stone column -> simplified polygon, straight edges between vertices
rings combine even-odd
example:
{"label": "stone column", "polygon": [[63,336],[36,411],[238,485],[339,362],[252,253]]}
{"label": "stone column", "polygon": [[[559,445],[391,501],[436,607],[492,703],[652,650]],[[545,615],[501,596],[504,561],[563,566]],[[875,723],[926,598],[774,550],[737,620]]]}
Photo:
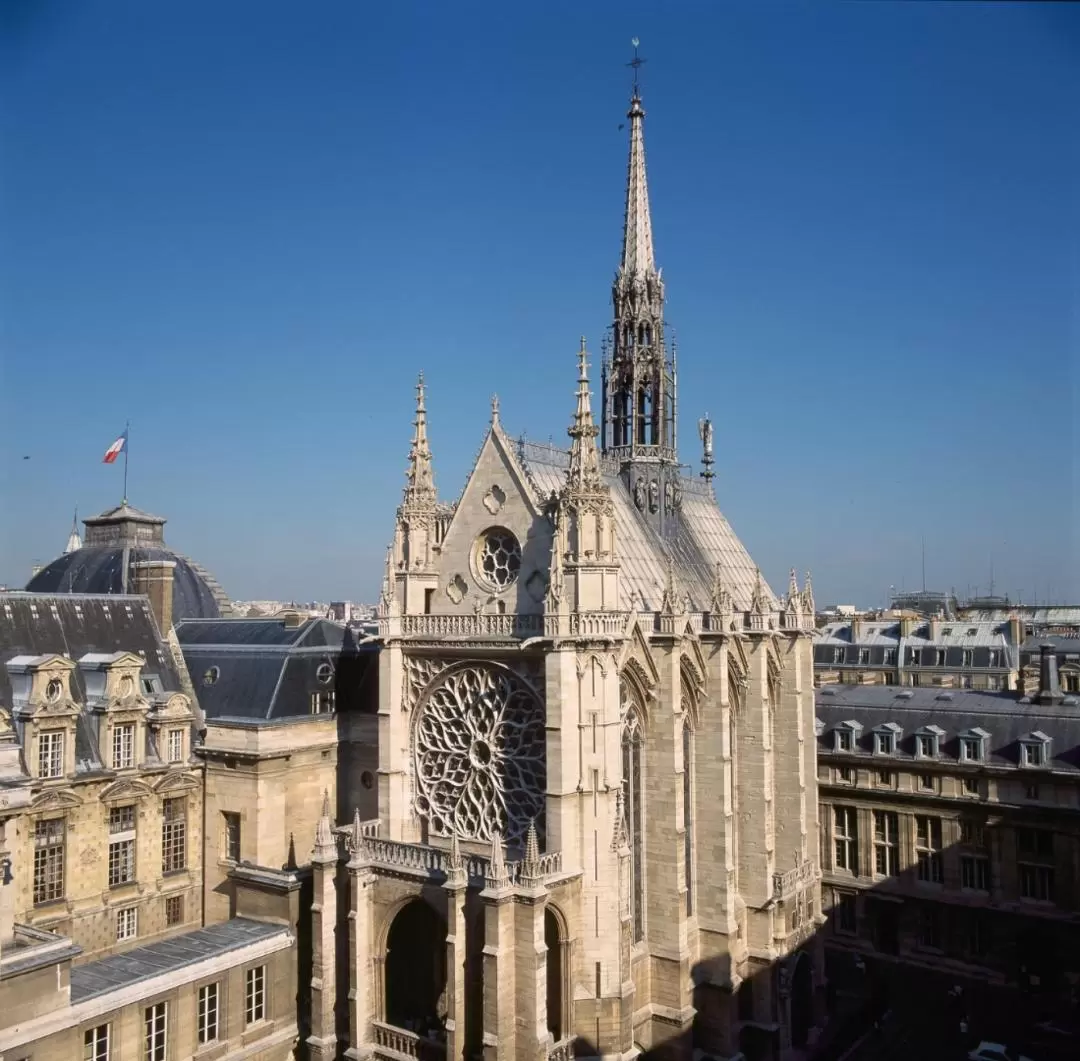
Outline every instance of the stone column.
{"label": "stone column", "polygon": [[501,835],[496,831],[493,840],[491,858],[481,898],[484,905],[483,990],[483,1061],[510,1061],[516,1057],[516,1015],[515,1011],[516,981],[514,957],[515,933],[513,895],[505,865]]}
{"label": "stone column", "polygon": [[516,980],[518,1008],[520,1012],[518,1058],[545,1061],[553,1043],[547,1020],[547,948],[545,936],[545,914],[547,895],[541,872],[537,834],[534,825],[530,824],[514,911],[516,918]]}
{"label": "stone column", "polygon": [[312,858],[313,883],[312,922],[311,1027],[311,1034],[307,1041],[313,1061],[332,1061],[337,1057],[336,1004],[336,936],[337,902],[336,876],[339,854],[331,823],[328,793],[324,793],[322,814],[317,824],[314,852]]}
{"label": "stone column", "polygon": [[447,893],[447,937],[446,942],[447,980],[446,1061],[464,1061],[465,1041],[465,1017],[467,984],[465,970],[467,939],[466,934],[465,903],[467,891],[467,877],[456,832],[452,837],[447,869],[447,878],[443,886]]}
{"label": "stone column", "polygon": [[359,815],[356,811],[349,843],[350,858],[348,868],[351,884],[349,988],[349,1050],[346,1057],[368,1057],[371,1038],[371,1024],[374,1017],[375,977],[381,973],[381,965],[373,951],[373,902],[376,877],[366,859]]}

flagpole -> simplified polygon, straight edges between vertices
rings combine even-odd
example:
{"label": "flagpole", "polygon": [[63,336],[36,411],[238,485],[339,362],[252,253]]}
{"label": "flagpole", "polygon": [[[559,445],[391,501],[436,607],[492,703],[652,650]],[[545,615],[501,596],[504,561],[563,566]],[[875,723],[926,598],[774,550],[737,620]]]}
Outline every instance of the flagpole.
{"label": "flagpole", "polygon": [[130,443],[129,432],[130,424],[128,420],[125,427],[124,458],[124,480],[123,499],[122,504],[126,505],[128,492],[127,490],[128,476],[128,452]]}

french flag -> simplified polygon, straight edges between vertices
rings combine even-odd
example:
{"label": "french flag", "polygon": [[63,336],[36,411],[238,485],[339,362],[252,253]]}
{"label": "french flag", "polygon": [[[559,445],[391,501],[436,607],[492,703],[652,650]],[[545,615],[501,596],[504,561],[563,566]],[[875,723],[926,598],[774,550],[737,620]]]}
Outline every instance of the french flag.
{"label": "french flag", "polygon": [[126,446],[128,435],[127,429],[126,431],[114,441],[107,450],[103,458],[103,462],[107,464],[114,463]]}

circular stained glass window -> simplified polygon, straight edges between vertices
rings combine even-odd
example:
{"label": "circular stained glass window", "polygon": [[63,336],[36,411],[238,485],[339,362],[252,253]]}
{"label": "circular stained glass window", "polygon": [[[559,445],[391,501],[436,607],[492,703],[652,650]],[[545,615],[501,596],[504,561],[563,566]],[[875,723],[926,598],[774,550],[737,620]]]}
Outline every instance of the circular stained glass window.
{"label": "circular stained glass window", "polygon": [[494,527],[484,532],[478,540],[476,559],[477,572],[482,580],[496,590],[502,590],[509,586],[517,579],[521,565],[521,546],[514,534],[503,527]]}

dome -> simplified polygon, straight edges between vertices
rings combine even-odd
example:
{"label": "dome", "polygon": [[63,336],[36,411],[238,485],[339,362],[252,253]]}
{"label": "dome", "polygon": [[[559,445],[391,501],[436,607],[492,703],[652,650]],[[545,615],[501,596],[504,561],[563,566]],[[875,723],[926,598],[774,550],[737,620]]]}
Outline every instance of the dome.
{"label": "dome", "polygon": [[171,550],[164,541],[163,529],[166,521],[125,503],[98,516],[84,520],[85,538],[80,547],[66,552],[34,574],[26,587],[26,591],[42,593],[118,594],[135,592],[135,563],[148,560],[173,560],[173,622],[191,618],[217,618],[231,615],[231,604],[216,580],[192,560]]}

